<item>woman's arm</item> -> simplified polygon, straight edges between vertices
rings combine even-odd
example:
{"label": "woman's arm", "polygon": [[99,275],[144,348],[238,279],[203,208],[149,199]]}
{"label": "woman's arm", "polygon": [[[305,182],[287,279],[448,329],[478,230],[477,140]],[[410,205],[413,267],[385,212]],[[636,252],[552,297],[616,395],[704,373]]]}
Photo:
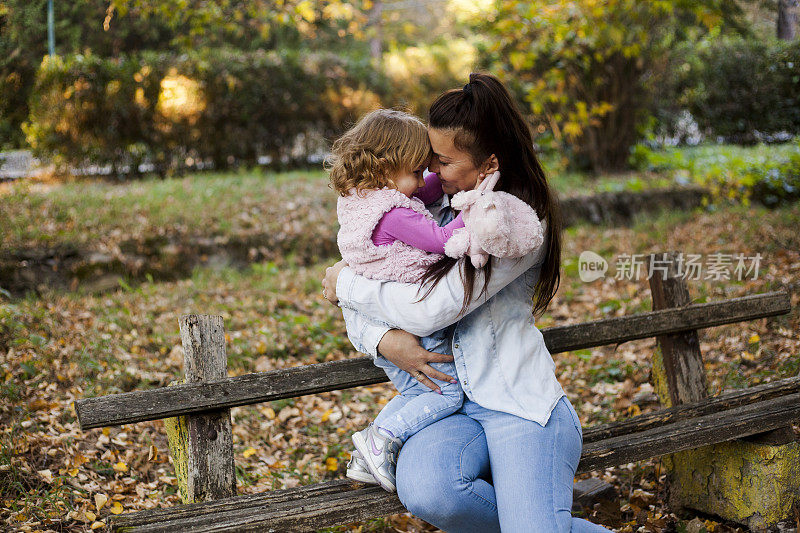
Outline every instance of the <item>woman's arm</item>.
{"label": "woman's arm", "polygon": [[378,349],[378,345],[386,333],[392,328],[387,325],[374,323],[364,316],[352,309],[346,308],[341,308],[345,322],[348,338],[357,351],[371,356],[373,359],[379,356]]}
{"label": "woman's arm", "polygon": [[404,331],[396,329],[390,329],[387,325],[374,323],[366,317],[351,309],[342,308],[349,340],[358,351],[370,355],[374,359],[382,355],[401,369],[417,377],[421,383],[435,391],[439,390],[439,386],[431,380],[431,378],[453,383],[457,382],[454,377],[441,372],[430,366],[431,362],[452,362],[454,356],[430,352],[422,348],[417,337]]}
{"label": "woman's arm", "polygon": [[[451,269],[427,297],[419,301],[425,290],[416,284],[373,280],[356,275],[351,269],[344,267],[335,279],[337,296],[341,307],[353,309],[363,314],[392,324],[415,335],[427,336],[454,323],[462,317],[461,312],[464,295],[464,289],[459,267]],[[542,263],[547,252],[544,244],[520,259],[493,259],[492,275],[485,295],[479,295],[483,286],[482,270],[476,277],[476,289],[465,314],[475,309],[529,269]]]}

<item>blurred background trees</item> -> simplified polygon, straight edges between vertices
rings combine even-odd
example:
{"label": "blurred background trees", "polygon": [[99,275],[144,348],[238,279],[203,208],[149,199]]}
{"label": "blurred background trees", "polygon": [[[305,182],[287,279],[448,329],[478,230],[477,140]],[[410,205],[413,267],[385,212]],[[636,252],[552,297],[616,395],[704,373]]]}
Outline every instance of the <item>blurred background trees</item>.
{"label": "blurred background trees", "polygon": [[667,67],[671,49],[680,43],[693,45],[712,31],[724,26],[739,29],[739,7],[733,0],[708,3],[669,1],[638,2],[634,0],[587,0],[580,2],[555,2],[547,5],[506,0],[501,3],[495,21],[487,29],[497,38],[490,48],[490,65],[498,65],[508,77],[514,79],[521,95],[530,105],[533,116],[540,121],[539,131],[549,128],[556,142],[569,151],[572,159],[581,167],[593,170],[625,168],[630,146],[635,143],[654,106],[654,88],[663,85],[673,73]]}
{"label": "blurred background trees", "polygon": [[501,0],[301,0],[267,1],[131,0],[55,2],[56,57],[47,57],[46,0],[0,1],[0,148],[29,148],[62,170],[100,166],[122,176],[153,171],[163,175],[194,168],[224,168],[233,166],[317,164],[330,139],[366,110],[379,106],[402,107],[423,116],[431,100],[444,89],[462,86],[470,70],[483,69],[502,77],[514,91],[535,129],[537,146],[571,168],[595,173],[628,169],[635,146],[696,142],[704,137],[745,144],[789,138],[800,131],[800,57],[795,0],[634,1],[630,0],[533,1]]}

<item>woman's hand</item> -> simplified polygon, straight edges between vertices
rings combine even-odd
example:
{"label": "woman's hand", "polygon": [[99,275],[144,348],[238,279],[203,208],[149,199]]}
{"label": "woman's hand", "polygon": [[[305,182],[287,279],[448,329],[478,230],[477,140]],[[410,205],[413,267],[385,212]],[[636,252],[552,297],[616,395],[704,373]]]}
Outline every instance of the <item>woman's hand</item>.
{"label": "woman's hand", "polygon": [[412,334],[402,330],[392,329],[385,334],[378,345],[378,350],[381,355],[401,369],[407,372],[421,383],[435,391],[441,393],[440,389],[430,378],[453,383],[458,382],[455,378],[433,368],[429,363],[436,362],[450,362],[454,360],[452,355],[441,354],[427,351],[420,345],[419,338]]}
{"label": "woman's hand", "polygon": [[499,180],[500,176],[500,171],[496,171],[484,177],[484,174],[480,174],[475,186],[473,190],[486,191],[492,191]]}
{"label": "woman's hand", "polygon": [[338,297],[336,294],[336,289],[338,276],[342,269],[347,265],[344,260],[342,260],[327,268],[325,276],[322,281],[323,291],[323,297],[330,301],[334,305],[338,305]]}

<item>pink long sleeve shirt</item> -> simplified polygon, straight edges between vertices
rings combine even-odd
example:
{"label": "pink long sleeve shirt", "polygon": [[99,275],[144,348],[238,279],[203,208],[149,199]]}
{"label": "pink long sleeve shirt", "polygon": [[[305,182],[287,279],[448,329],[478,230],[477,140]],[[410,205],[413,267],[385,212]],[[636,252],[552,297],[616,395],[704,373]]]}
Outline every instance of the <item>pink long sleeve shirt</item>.
{"label": "pink long sleeve shirt", "polygon": [[[421,213],[405,207],[394,207],[385,214],[376,226],[372,235],[372,241],[376,246],[389,245],[399,240],[413,247],[433,253],[443,254],[445,245],[455,230],[464,227],[464,223],[460,214],[452,221],[446,225],[441,227]],[[443,194],[441,183],[436,174],[432,173],[425,176],[425,186],[417,190],[414,196],[427,205],[441,198]]]}

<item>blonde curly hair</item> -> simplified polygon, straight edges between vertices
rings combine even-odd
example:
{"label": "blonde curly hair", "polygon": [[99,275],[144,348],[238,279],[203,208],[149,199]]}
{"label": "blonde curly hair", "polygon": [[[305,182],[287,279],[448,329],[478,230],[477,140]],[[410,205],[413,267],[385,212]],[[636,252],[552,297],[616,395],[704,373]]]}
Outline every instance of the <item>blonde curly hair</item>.
{"label": "blonde curly hair", "polygon": [[412,171],[429,161],[432,153],[426,127],[422,121],[413,115],[401,111],[388,109],[380,109],[364,115],[358,123],[333,143],[331,154],[325,163],[325,169],[330,173],[330,183],[333,189],[342,196],[347,196],[354,187],[357,192],[368,189],[379,189],[385,187],[395,187],[392,180],[399,172]]}

